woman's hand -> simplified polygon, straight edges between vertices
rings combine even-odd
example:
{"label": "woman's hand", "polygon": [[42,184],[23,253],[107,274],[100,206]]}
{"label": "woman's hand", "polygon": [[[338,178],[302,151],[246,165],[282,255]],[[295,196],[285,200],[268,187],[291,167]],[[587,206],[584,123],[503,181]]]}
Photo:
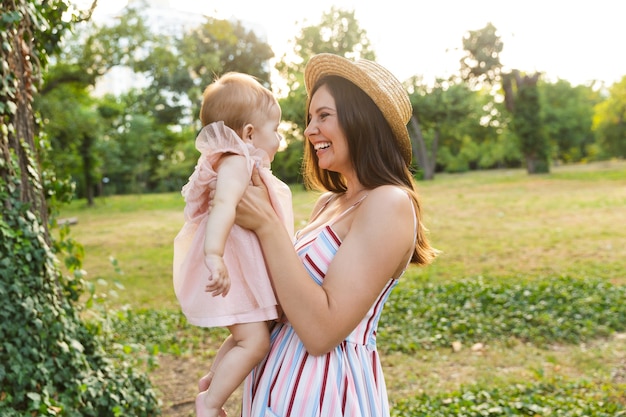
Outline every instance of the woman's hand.
{"label": "woman's hand", "polygon": [[277,216],[271,204],[268,191],[266,186],[259,175],[258,167],[254,166],[252,173],[252,185],[248,186],[236,209],[235,223],[242,227],[253,231],[257,231],[262,227],[272,223],[273,221],[277,220]]}

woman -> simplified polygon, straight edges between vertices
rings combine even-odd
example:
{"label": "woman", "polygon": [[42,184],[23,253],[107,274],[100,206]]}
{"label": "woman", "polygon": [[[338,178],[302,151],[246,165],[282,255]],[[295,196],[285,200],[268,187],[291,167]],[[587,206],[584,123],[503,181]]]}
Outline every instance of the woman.
{"label": "woman", "polygon": [[242,415],[246,417],[285,416],[309,417],[318,416],[389,416],[389,409],[386,389],[376,345],[376,330],[384,302],[410,262],[425,266],[435,258],[436,252],[428,242],[421,219],[421,209],[409,167],[411,160],[411,144],[406,126],[412,114],[409,98],[399,81],[388,71],[376,63],[365,60],[354,62],[332,54],[319,54],[310,60],[305,70],[305,80],[308,97],[304,172],[306,184],[310,187],[327,191],[316,202],[308,225],[296,234],[295,245],[269,203],[266,190],[257,176],[253,174],[254,187],[249,187],[237,209],[237,224],[254,231],[259,238],[277,297],[286,317],[285,321],[276,325],[272,332],[270,352],[245,380]]}

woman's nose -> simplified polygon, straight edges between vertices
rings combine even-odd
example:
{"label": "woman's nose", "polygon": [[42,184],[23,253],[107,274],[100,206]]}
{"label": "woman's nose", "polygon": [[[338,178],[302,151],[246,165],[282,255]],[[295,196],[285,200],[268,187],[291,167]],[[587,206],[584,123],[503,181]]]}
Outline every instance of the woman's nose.
{"label": "woman's nose", "polygon": [[308,137],[315,134],[317,131],[317,129],[315,127],[313,122],[310,122],[307,126],[304,132],[305,137]]}

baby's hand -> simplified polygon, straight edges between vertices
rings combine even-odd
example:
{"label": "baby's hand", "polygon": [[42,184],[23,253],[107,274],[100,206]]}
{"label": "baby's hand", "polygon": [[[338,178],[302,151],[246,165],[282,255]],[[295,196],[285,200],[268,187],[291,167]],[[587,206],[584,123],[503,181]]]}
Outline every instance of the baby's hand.
{"label": "baby's hand", "polygon": [[214,296],[222,295],[223,297],[228,294],[230,287],[230,281],[226,267],[222,256],[211,254],[207,254],[204,259],[206,265],[210,272],[209,281],[205,288],[205,292],[210,292]]}

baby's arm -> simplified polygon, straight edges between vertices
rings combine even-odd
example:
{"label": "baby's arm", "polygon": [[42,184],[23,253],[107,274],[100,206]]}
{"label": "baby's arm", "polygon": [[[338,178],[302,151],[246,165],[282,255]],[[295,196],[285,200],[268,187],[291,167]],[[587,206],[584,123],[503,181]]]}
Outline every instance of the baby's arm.
{"label": "baby's arm", "polygon": [[236,207],[248,185],[250,177],[248,171],[247,162],[244,156],[238,155],[224,155],[217,168],[217,180],[206,225],[206,231],[204,245],[205,263],[211,274],[208,278],[208,283],[205,290],[215,296],[219,295],[226,296],[230,287],[228,272],[223,261],[224,250],[226,241],[234,222]]}

